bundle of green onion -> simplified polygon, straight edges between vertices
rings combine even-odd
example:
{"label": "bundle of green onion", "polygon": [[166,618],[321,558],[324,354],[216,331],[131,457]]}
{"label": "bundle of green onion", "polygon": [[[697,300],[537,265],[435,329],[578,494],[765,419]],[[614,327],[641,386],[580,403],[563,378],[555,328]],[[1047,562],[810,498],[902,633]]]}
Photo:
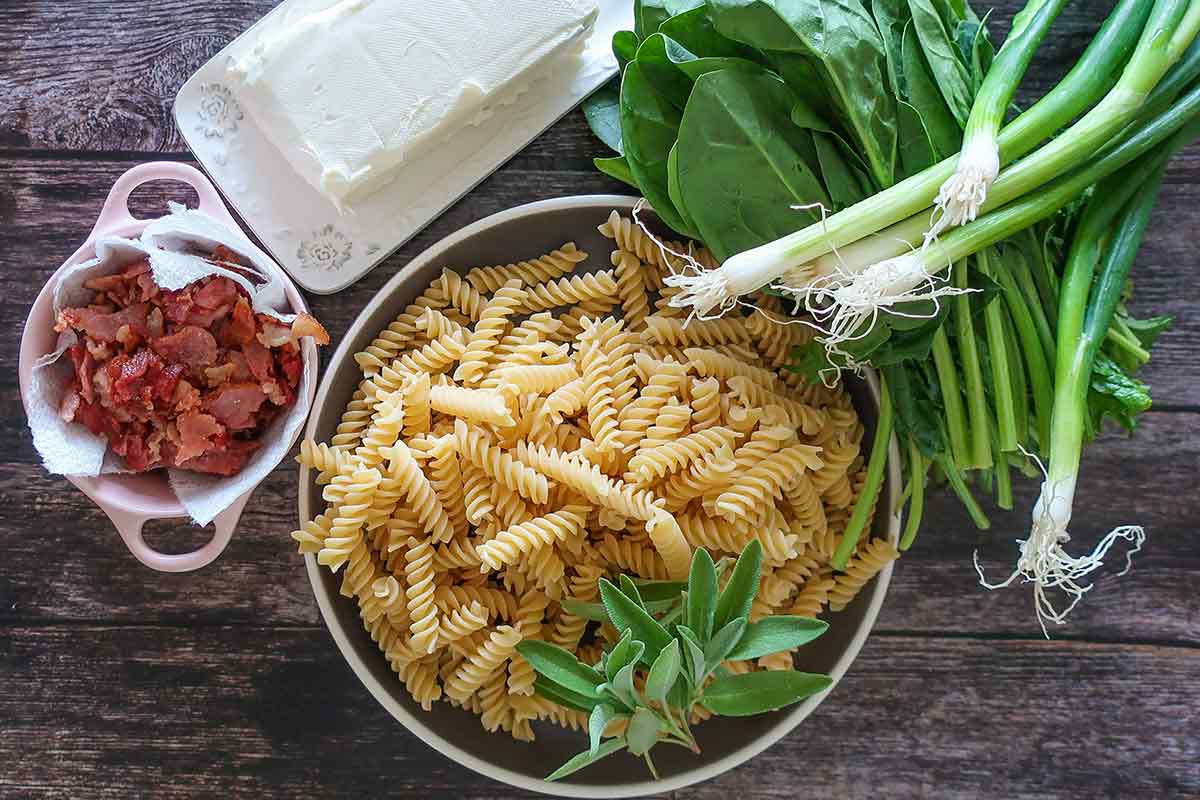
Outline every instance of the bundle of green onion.
{"label": "bundle of green onion", "polygon": [[[596,162],[600,169],[637,187],[668,226],[707,245],[723,262],[713,271],[694,263],[666,281],[677,291],[671,302],[701,317],[715,316],[766,291],[783,296],[821,332],[819,344],[796,355],[796,368],[817,377],[830,367],[878,367],[886,391],[865,488],[834,562],[844,564],[859,540],[881,481],[888,437],[900,436],[907,477],[904,549],[918,532],[929,474],[950,485],[981,529],[990,523],[971,489],[991,491],[1001,509],[1013,507],[1012,470],[1036,477],[1045,462],[1046,477],[1012,577],[1033,581],[1038,619],[1061,622],[1088,588],[1082,582],[1118,538],[1140,547],[1145,534],[1136,526],[1117,527],[1083,558],[1064,552],[1083,444],[1109,415],[1130,430],[1151,400],[1135,374],[1169,319],[1134,320],[1124,310],[1129,274],[1169,155],[1200,133],[1200,0],[1120,0],[1068,75],[1027,110],[1013,109],[1012,99],[1036,50],[1067,0],[1029,0],[1000,50],[994,53],[983,22],[960,0],[636,0],[634,29],[613,38],[622,80],[585,107],[593,129],[619,154]],[[1050,589],[1066,592],[1068,606],[1055,606]]]}

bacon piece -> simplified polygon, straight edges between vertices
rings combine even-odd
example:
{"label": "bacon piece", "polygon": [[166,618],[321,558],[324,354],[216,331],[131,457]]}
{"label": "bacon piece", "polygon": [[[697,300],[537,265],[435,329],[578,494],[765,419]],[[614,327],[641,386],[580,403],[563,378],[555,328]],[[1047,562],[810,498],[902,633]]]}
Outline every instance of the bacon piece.
{"label": "bacon piece", "polygon": [[225,429],[213,416],[194,411],[180,415],[176,423],[180,441],[175,458],[176,463],[194,458],[212,449],[222,447],[224,443]]}
{"label": "bacon piece", "polygon": [[216,387],[224,383],[234,380],[234,376],[238,369],[238,365],[231,362],[227,362],[219,366],[209,367],[204,370],[204,374],[206,385],[211,388]]}
{"label": "bacon piece", "polygon": [[224,336],[227,346],[242,345],[255,341],[256,328],[254,315],[249,304],[245,298],[239,298],[224,328]]}
{"label": "bacon piece", "polygon": [[172,334],[164,336],[150,342],[151,348],[164,359],[170,363],[183,365],[196,372],[216,362],[218,351],[217,343],[214,337],[207,331],[195,326],[184,326]]}
{"label": "bacon piece", "polygon": [[295,340],[311,336],[318,345],[328,345],[330,341],[329,334],[316,318],[306,313],[299,313],[292,323],[291,332]]}
{"label": "bacon piece", "polygon": [[255,415],[267,398],[258,384],[250,383],[223,385],[206,399],[206,408],[210,413],[231,430],[240,430],[253,427],[255,423]]}
{"label": "bacon piece", "polygon": [[293,346],[285,347],[278,352],[278,360],[284,374],[290,386],[296,387],[298,384],[303,371],[303,363],[298,350]]}
{"label": "bacon piece", "polygon": [[261,382],[267,382],[273,380],[273,369],[274,360],[270,351],[256,340],[252,340],[243,347],[242,353],[249,369],[254,378]]}
{"label": "bacon piece", "polygon": [[190,383],[186,380],[179,380],[171,397],[170,404],[175,408],[177,412],[183,412],[198,407],[200,403],[200,392]]}
{"label": "bacon piece", "polygon": [[178,468],[205,473],[226,476],[234,475],[241,470],[252,455],[260,446],[260,442],[247,440],[232,440],[225,450],[212,450],[201,456],[177,463]]}
{"label": "bacon piece", "polygon": [[193,297],[194,303],[199,307],[204,309],[213,310],[228,306],[230,309],[240,296],[238,286],[231,280],[222,276],[217,276],[210,279],[194,292]]}
{"label": "bacon piece", "polygon": [[147,318],[150,308],[148,303],[138,303],[112,313],[102,313],[89,308],[67,308],[59,312],[55,330],[60,332],[70,328],[82,331],[91,338],[106,342],[116,341],[122,328],[144,337],[148,335]]}
{"label": "bacon piece", "polygon": [[78,343],[69,348],[68,353],[74,365],[76,378],[77,388],[83,400],[89,403],[94,402],[94,392],[91,377],[94,366],[92,354],[87,347],[82,344]]}
{"label": "bacon piece", "polygon": [[73,389],[69,389],[63,396],[59,408],[59,415],[62,420],[69,422],[74,420],[77,412],[81,406],[82,400],[79,392]]}

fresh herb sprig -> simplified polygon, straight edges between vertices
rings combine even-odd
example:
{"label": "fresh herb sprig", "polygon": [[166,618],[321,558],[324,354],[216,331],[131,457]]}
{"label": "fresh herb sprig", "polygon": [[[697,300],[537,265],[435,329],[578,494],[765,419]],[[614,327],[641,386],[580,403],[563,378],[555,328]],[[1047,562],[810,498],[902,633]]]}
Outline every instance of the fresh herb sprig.
{"label": "fresh herb sprig", "polygon": [[594,666],[585,664],[563,648],[535,640],[523,641],[516,649],[537,671],[536,693],[561,705],[588,713],[589,746],[549,775],[548,780],[560,779],[622,749],[643,757],[653,777],[659,777],[650,750],[661,742],[701,752],[688,720],[698,705],[719,716],[747,716],[779,709],[830,687],[830,677],[791,670],[731,674],[722,664],[728,660],[746,660],[796,648],[820,636],[828,627],[825,622],[805,617],[776,615],[750,623],[750,609],[758,590],[762,558],[761,544],[754,540],[743,549],[722,589],[718,589],[725,562],[718,567],[704,548],[695,550],[688,582],[638,582],[623,574],[616,583],[600,579],[601,604],[565,603],[573,613],[612,624],[622,635]]}

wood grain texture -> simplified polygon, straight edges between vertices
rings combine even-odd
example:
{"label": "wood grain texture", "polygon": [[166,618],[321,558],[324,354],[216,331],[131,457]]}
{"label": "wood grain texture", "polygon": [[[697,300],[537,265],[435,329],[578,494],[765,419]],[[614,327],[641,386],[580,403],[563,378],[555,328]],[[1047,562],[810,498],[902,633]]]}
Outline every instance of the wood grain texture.
{"label": "wood grain texture", "polygon": [[[0,797],[529,797],[458,767],[405,732],[360,686],[325,631],[288,531],[295,526],[295,468],[285,462],[258,489],[226,554],[207,570],[185,575],[152,574],[129,557],[105,516],[63,480],[43,473],[29,438],[16,386],[17,333],[42,282],[84,239],[113,180],[132,165],[157,157],[190,160],[170,117],[172,98],[188,75],[275,4],[270,0],[5,0],[0,12],[0,331],[0,531]],[[993,515],[993,531],[979,535],[952,499],[935,494],[920,539],[899,565],[875,633],[842,685],[805,725],[751,763],[677,798],[906,797],[1200,797],[1200,597],[1199,592],[1200,350],[1200,260],[1192,241],[1200,225],[1200,150],[1192,148],[1174,161],[1135,271],[1138,311],[1178,315],[1145,374],[1158,404],[1134,439],[1110,433],[1086,451],[1071,548],[1088,545],[1115,523],[1141,521],[1151,537],[1129,576],[1116,577],[1117,557],[1068,625],[1043,642],[1024,586],[991,593],[980,588],[970,559],[977,546],[989,578],[1004,576],[1027,525],[1026,511]],[[623,186],[592,171],[589,159],[604,152],[577,111],[556,125],[358,284],[332,297],[312,297],[313,308],[337,338],[382,284],[425,247],[474,220],[523,202],[569,194],[625,191]],[[1068,68],[1109,4],[1079,0],[1068,8],[1040,52],[1021,96],[1027,104]],[[167,551],[196,547],[207,534],[162,523],[151,526],[150,540]],[[134,212],[155,216],[178,191],[156,184],[135,195]],[[1003,0],[989,21],[1002,34],[1019,2]],[[1038,488],[1024,481],[1016,507],[1027,510]]]}
{"label": "wood grain texture", "polygon": [[[244,626],[200,629],[83,626],[14,628],[0,643],[0,671],[12,677],[0,697],[6,735],[0,738],[0,795],[13,796],[123,798],[139,794],[163,798],[247,796],[311,798],[370,796],[386,791],[390,796],[532,797],[488,782],[433,752],[394,722],[369,696],[331,646],[323,629],[285,630]],[[677,796],[691,798],[790,798],[803,795],[844,799],[907,796],[978,798],[994,786],[1004,798],[1159,797],[1200,793],[1200,752],[1193,732],[1200,723],[1200,693],[1187,662],[1172,648],[1037,641],[958,640],[879,635],[870,640],[852,671],[805,725],[751,763]],[[622,756],[606,764],[635,775],[643,766]]]}

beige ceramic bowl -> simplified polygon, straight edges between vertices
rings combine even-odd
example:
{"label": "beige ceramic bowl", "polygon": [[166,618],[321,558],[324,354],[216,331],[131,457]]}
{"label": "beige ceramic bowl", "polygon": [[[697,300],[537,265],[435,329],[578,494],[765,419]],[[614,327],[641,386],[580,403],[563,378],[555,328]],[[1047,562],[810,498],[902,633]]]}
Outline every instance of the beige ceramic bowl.
{"label": "beige ceramic bowl", "polygon": [[[481,774],[524,789],[574,797],[615,798],[671,791],[712,777],[741,764],[786,735],[817,707],[831,689],[788,709],[755,717],[714,719],[697,728],[703,755],[695,756],[677,748],[660,748],[655,754],[662,780],[649,781],[643,762],[622,752],[561,782],[549,783],[541,779],[585,745],[584,735],[545,725],[538,726],[535,745],[515,741],[505,734],[487,734],[475,716],[439,702],[426,714],[411,698],[362,627],[354,601],[339,595],[340,580],[307,554],[305,563],[320,610],[339,649],[370,693],[412,733],[444,755]],[[627,214],[635,199],[621,196],[578,196],[533,203],[501,212],[474,223],[427,249],[388,282],[356,319],[333,356],[318,391],[306,435],[327,442],[361,376],[353,357],[447,266],[454,268],[509,262],[551,250],[570,240],[591,255],[585,266],[606,269],[613,244],[595,230],[614,207]],[[862,646],[876,618],[892,573],[889,565],[846,611],[830,616],[830,631],[801,652],[804,670],[829,673],[836,682],[846,672]],[[892,442],[887,477],[874,534],[897,540],[899,521],[881,509],[893,508],[900,482],[896,444]],[[877,407],[877,385],[872,375],[850,387],[870,440]],[[323,508],[319,492],[308,469],[300,469],[299,514],[305,521]]]}

